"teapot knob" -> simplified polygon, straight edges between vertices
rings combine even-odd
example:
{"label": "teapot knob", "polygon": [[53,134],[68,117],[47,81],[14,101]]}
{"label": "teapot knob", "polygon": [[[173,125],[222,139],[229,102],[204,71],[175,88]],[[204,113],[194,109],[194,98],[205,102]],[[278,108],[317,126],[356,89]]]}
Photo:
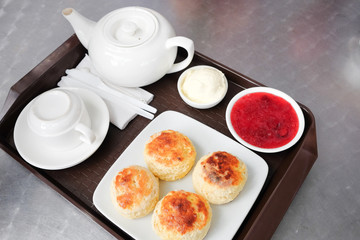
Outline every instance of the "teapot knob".
{"label": "teapot knob", "polygon": [[117,29],[116,33],[116,37],[117,39],[121,39],[124,34],[128,36],[132,36],[135,35],[136,31],[137,31],[138,27],[135,22],[129,21],[124,21],[118,29]]}

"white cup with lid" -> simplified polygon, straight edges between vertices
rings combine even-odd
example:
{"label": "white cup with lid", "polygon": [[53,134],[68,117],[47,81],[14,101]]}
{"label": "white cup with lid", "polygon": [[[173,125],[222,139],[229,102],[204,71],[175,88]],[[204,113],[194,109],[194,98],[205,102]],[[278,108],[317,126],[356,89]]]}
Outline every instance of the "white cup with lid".
{"label": "white cup with lid", "polygon": [[39,136],[40,141],[48,147],[55,150],[64,151],[74,149],[82,143],[91,144],[95,141],[96,136],[91,128],[91,119],[84,103],[82,99],[68,89],[57,88],[45,92],[36,97],[31,103],[27,116],[27,121],[30,129]]}

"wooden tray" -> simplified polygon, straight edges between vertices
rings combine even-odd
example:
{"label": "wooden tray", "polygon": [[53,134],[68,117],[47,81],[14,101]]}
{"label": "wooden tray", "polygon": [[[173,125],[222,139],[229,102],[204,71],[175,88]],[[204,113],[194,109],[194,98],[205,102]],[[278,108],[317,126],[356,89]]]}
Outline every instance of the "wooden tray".
{"label": "wooden tray", "polygon": [[[132,141],[150,121],[142,117],[137,117],[122,131],[111,124],[107,135],[102,145],[90,158],[78,165],[68,169],[54,171],[39,169],[30,165],[21,158],[15,147],[13,139],[13,131],[16,120],[23,108],[35,97],[41,93],[55,87],[61,76],[65,75],[65,70],[76,66],[85,55],[86,50],[80,43],[74,34],[50,55],[15,84],[10,90],[0,116],[0,147],[29,170],[79,208],[116,237],[120,239],[129,239],[128,235],[105,218],[93,205],[92,198],[95,188],[109,168]],[[235,235],[233,239],[270,239],[307,175],[317,157],[317,143],[314,116],[308,108],[300,104],[304,114],[306,123],[303,135],[297,144],[284,152],[272,154],[258,153],[267,163],[269,167],[269,173],[264,186],[259,196],[245,220]],[[169,74],[157,82],[144,88],[156,96],[150,104],[158,109],[157,115],[166,110],[174,110],[185,114],[203,123],[232,138],[225,121],[225,112],[227,104],[235,94],[246,88],[263,85],[212,60],[196,51],[191,66],[204,64],[213,66],[224,72],[229,82],[229,90],[224,100],[216,107],[206,110],[198,110],[190,107],[182,101],[177,91],[176,84],[180,73]],[[179,51],[180,60],[186,54]]]}

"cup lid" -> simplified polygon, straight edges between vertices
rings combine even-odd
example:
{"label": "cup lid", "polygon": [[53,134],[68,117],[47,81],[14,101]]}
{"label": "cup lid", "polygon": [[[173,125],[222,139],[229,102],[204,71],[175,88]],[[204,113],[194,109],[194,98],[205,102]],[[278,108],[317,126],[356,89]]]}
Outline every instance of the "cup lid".
{"label": "cup lid", "polygon": [[157,32],[158,28],[158,21],[154,14],[147,10],[143,8],[137,7],[129,7],[116,10],[112,12],[106,17],[105,22],[104,29],[104,34],[110,42],[118,46],[123,47],[132,47],[137,46],[142,44],[148,40]]}

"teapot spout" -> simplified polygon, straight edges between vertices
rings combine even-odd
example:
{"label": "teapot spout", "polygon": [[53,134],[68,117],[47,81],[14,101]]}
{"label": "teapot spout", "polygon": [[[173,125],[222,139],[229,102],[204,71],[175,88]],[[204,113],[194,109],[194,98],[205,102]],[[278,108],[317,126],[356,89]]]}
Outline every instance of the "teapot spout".
{"label": "teapot spout", "polygon": [[88,45],[93,31],[96,23],[93,21],[86,18],[80,14],[75,10],[72,8],[66,8],[62,10],[62,15],[69,21],[73,28],[76,34],[83,46],[87,49],[88,49]]}

